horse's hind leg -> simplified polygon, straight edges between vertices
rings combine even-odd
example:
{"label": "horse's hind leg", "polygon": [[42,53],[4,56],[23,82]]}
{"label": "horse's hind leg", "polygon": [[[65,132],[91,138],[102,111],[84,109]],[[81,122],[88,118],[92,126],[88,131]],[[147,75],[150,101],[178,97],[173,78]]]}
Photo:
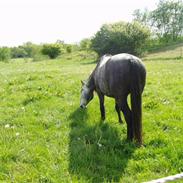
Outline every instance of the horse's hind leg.
{"label": "horse's hind leg", "polygon": [[115,107],[116,111],[118,115],[118,117],[119,123],[123,123],[123,121],[122,121],[120,112],[121,110],[120,109],[120,105],[116,100]]}
{"label": "horse's hind leg", "polygon": [[127,101],[127,97],[125,97],[125,98],[122,102],[122,104],[121,109],[124,115],[125,120],[127,124],[127,139],[132,141],[133,139],[133,135],[134,137],[133,132],[132,117],[131,111],[128,105]]}

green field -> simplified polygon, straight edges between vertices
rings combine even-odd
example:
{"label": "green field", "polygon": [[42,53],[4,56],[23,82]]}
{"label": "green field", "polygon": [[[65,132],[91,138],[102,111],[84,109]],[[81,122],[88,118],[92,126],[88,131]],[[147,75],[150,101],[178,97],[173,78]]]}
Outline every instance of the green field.
{"label": "green field", "polygon": [[152,54],[143,59],[147,69],[147,82],[143,96],[143,129],[144,147],[138,148],[132,143],[126,142],[126,124],[122,125],[118,123],[118,119],[114,107],[114,100],[109,98],[106,101],[106,118],[105,122],[100,122],[100,115],[98,99],[96,95],[93,100],[89,105],[87,110],[83,110],[79,109],[80,88],[80,79],[86,79],[95,66],[94,59],[78,52],[63,56],[56,60],[48,60],[37,62],[33,62],[30,60],[13,60],[8,63],[0,63],[0,178],[0,182],[11,183],[9,182],[24,183],[31,182],[36,183],[87,182],[99,183],[100,182],[117,182],[128,183],[141,182],[183,172],[183,58],[180,57],[179,52],[172,54],[172,48],[171,52],[160,52],[154,56]]}

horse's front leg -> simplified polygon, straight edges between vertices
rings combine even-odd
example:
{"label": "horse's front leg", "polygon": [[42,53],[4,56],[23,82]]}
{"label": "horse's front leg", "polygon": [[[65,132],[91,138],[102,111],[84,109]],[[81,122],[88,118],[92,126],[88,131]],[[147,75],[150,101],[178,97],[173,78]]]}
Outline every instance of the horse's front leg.
{"label": "horse's front leg", "polygon": [[105,120],[105,113],[104,100],[104,95],[98,92],[97,92],[99,99],[100,105],[101,119],[104,120]]}
{"label": "horse's front leg", "polygon": [[123,123],[123,121],[122,121],[120,112],[121,110],[120,109],[120,105],[117,101],[116,99],[115,104],[115,108],[118,115],[118,117],[119,123]]}

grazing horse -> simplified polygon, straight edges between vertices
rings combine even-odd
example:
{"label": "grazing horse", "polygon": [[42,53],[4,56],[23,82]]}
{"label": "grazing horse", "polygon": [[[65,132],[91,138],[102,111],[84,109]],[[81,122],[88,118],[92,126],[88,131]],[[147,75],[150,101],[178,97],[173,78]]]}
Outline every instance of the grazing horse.
{"label": "grazing horse", "polygon": [[[134,138],[139,144],[142,144],[142,105],[141,107],[142,99],[142,93],[145,85],[146,79],[146,71],[145,67],[140,59],[132,55],[124,53],[114,55],[106,55],[102,56],[96,67],[86,82],[82,82],[82,86],[80,104],[80,108],[85,108],[88,103],[92,100],[94,90],[98,94],[100,105],[101,117],[103,121],[105,118],[104,95],[111,97],[115,99],[115,108],[117,112],[119,121],[121,124],[122,122],[120,111],[122,111],[124,115],[125,120],[127,124],[127,137],[131,142]],[[129,107],[127,101],[127,96],[131,93],[131,110]]]}

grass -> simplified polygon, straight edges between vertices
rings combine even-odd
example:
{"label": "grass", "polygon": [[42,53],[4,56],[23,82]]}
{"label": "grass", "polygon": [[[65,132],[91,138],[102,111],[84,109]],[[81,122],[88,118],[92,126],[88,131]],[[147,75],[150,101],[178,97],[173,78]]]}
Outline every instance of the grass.
{"label": "grass", "polygon": [[[107,118],[105,122],[100,121],[99,103],[96,96],[86,110],[79,110],[80,86],[80,80],[87,78],[95,66],[93,62],[93,58],[85,57],[79,53],[73,53],[70,55],[66,55],[56,60],[49,60],[38,62],[32,62],[29,60],[15,60],[8,63],[0,63],[0,153],[0,182],[15,182],[19,183],[24,182],[38,182],[43,183],[54,182],[122,182],[126,183],[146,181],[178,173],[183,171],[183,140],[182,136],[183,132],[183,63],[183,59],[174,59],[171,55],[169,60],[161,59],[164,53],[157,54],[159,59],[151,61],[150,56],[146,59],[145,63],[147,70],[147,82],[143,97],[143,134],[145,146],[141,148],[137,148],[134,144],[126,141],[126,124],[122,125],[118,124],[117,115],[114,109],[114,99],[106,98],[106,106]],[[166,57],[169,57],[167,52]]]}
{"label": "grass", "polygon": [[155,60],[153,61],[158,60],[156,61],[161,60],[181,60],[183,57],[183,43],[178,43],[180,44],[177,44],[165,47],[161,49],[160,49],[157,51],[150,54],[148,54],[147,58],[144,59],[146,60]]}

